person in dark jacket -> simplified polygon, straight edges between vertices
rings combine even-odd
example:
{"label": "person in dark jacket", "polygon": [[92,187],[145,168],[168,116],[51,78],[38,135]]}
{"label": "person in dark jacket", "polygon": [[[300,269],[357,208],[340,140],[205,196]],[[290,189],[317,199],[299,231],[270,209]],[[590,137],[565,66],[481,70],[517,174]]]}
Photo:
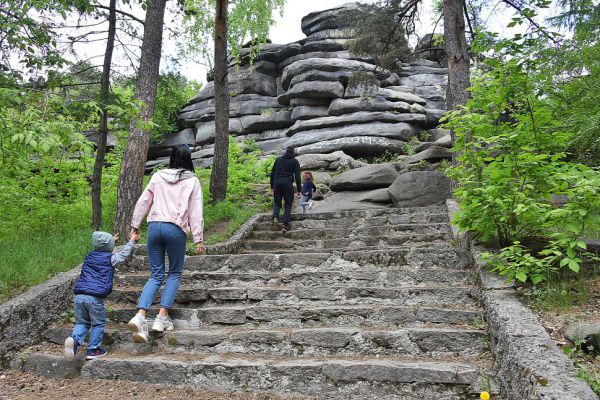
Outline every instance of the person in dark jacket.
{"label": "person in dark jacket", "polygon": [[113,237],[110,233],[97,231],[92,233],[92,242],[94,250],[88,253],[82,265],[81,272],[74,286],[74,306],[76,318],[76,323],[71,336],[65,339],[64,354],[67,359],[74,360],[78,349],[82,344],[89,331],[90,337],[86,351],[86,360],[95,359],[106,355],[107,351],[101,347],[106,320],[103,299],[112,292],[114,269],[117,265],[122,264],[132,252],[135,244],[139,239],[139,233],[132,234],[129,242],[120,252],[113,254],[115,243],[118,239],[118,235]]}
{"label": "person in dark jacket", "polygon": [[296,197],[299,199],[302,187],[300,176],[300,166],[298,161],[295,157],[294,147],[288,147],[284,155],[277,158],[272,169],[270,179],[270,184],[274,198],[273,219],[273,225],[277,226],[283,199],[285,205],[283,220],[283,231],[287,233],[291,228],[290,222],[292,205],[294,198],[294,182],[297,188]]}

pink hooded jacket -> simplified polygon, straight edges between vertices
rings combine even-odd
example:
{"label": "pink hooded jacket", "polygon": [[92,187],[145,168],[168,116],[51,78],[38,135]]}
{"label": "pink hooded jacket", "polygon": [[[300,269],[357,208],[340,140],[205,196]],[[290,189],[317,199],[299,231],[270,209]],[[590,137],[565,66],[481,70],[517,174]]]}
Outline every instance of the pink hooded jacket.
{"label": "pink hooded jacket", "polygon": [[168,222],[179,226],[188,236],[191,230],[194,243],[203,242],[203,195],[199,180],[194,173],[186,170],[170,169],[164,169],[154,174],[137,202],[133,215],[131,226],[138,229],[144,217],[148,214],[147,222]]}

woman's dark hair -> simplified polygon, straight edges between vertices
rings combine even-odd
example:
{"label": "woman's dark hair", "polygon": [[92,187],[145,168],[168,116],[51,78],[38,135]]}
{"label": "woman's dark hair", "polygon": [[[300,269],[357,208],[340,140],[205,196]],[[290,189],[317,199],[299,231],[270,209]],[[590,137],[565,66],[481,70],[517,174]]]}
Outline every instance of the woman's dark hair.
{"label": "woman's dark hair", "polygon": [[[178,169],[187,170],[192,172],[196,172],[195,171],[191,156],[191,148],[187,144],[183,144],[178,146],[173,147],[170,158],[169,168],[174,169]],[[181,173],[184,171],[180,171],[180,175]]]}

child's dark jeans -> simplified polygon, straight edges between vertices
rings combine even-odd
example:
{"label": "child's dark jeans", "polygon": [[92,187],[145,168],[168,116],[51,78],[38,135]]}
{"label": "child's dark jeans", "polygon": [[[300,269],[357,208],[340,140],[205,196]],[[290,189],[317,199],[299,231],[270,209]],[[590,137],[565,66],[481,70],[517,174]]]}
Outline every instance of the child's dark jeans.
{"label": "child's dark jeans", "polygon": [[90,330],[90,337],[87,348],[88,350],[100,347],[103,337],[104,329],[106,324],[105,307],[102,299],[94,296],[82,294],[77,294],[74,300],[74,306],[76,318],[76,323],[71,336],[76,340],[78,344],[82,344]]}

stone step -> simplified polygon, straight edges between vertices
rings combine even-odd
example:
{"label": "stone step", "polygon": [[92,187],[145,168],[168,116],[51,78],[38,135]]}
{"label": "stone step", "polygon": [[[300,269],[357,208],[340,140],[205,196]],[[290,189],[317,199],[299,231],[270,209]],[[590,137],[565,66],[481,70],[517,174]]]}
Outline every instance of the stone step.
{"label": "stone step", "polygon": [[300,240],[286,239],[284,233],[279,240],[244,240],[242,244],[243,249],[251,251],[268,251],[279,252],[283,250],[293,250],[306,252],[312,249],[319,250],[358,249],[372,247],[376,249],[382,249],[393,247],[404,246],[417,243],[437,244],[446,245],[452,234],[448,233],[414,234],[401,234],[390,236],[360,236],[351,238],[347,238],[316,240]]}
{"label": "stone step", "polygon": [[[290,216],[292,221],[314,220],[337,221],[346,219],[365,220],[372,220],[381,217],[385,217],[400,218],[401,215],[405,218],[424,218],[425,216],[436,215],[440,216],[443,220],[439,222],[444,222],[448,221],[448,212],[446,206],[429,206],[427,207],[397,208],[382,208],[351,210],[344,210],[333,212],[321,213],[317,212],[306,214],[294,213]],[[271,214],[266,213],[260,217],[259,222],[269,222],[271,218]],[[407,223],[405,222],[396,222],[399,223]]]}
{"label": "stone step", "polygon": [[329,228],[324,228],[298,229],[294,226],[292,230],[283,235],[280,230],[276,231],[270,230],[254,230],[248,238],[256,240],[278,240],[282,239],[291,240],[339,239],[348,237],[355,238],[369,237],[394,236],[410,234],[429,234],[450,233],[450,226],[446,223],[442,224],[409,224],[387,225],[380,225],[365,227],[339,228],[341,227]]}
{"label": "stone step", "polygon": [[[252,305],[244,304],[233,306],[218,306],[198,308],[174,308],[169,312],[174,321],[176,328],[216,327],[226,325],[236,325],[240,327],[260,328],[273,327],[321,327],[344,326],[354,327],[363,326],[390,326],[394,327],[424,324],[465,325],[481,325],[482,313],[479,308],[468,305],[442,306],[408,306],[404,304],[392,303],[379,305],[369,304],[346,304],[334,305],[308,301],[306,304],[294,305],[273,304],[269,305]],[[106,312],[111,322],[126,323],[137,313],[135,306],[109,303]],[[148,314],[151,319],[156,315],[157,309],[151,309]]]}
{"label": "stone step", "polygon": [[[478,378],[487,373],[465,360],[454,362],[431,359],[419,360],[407,360],[400,358],[392,358],[294,357],[265,357],[236,355],[198,355],[142,356],[123,353],[84,363],[81,367],[81,376],[85,378],[122,380],[194,387],[222,391],[249,391],[253,390],[270,391],[283,394],[299,394],[319,399],[345,399],[362,400],[379,398],[390,399],[421,400],[425,398],[448,399],[470,399],[475,398]],[[38,352],[23,357],[22,370],[55,377],[62,371],[77,372],[73,362],[66,362],[60,355]]]}
{"label": "stone step", "polygon": [[[476,279],[475,271],[469,270],[451,270],[439,268],[413,269],[406,267],[399,267],[382,268],[369,266],[345,270],[341,268],[329,270],[310,267],[295,268],[279,272],[252,272],[248,273],[228,272],[212,272],[184,271],[182,278],[182,283],[194,286],[200,284],[204,287],[229,287],[236,286],[245,287],[269,285],[294,287],[301,286],[338,286],[342,285],[355,286],[416,286],[445,284],[450,285],[466,285],[475,283]],[[115,276],[115,284],[119,286],[143,286],[149,278],[148,272],[138,272],[127,274],[119,274]]]}
{"label": "stone step", "polygon": [[[283,328],[271,329],[241,329],[236,328],[203,330],[174,330],[158,336],[152,333],[150,342],[142,346],[132,341],[132,334],[126,329],[106,329],[104,343],[110,346],[109,350],[124,349],[141,354],[149,354],[158,350],[165,353],[210,354],[220,354],[233,353],[288,356],[313,355],[317,356],[344,355],[375,355],[428,357],[477,355],[486,350],[485,332],[472,329],[437,328],[369,329],[357,327],[341,327],[325,328],[319,327],[306,329]],[[65,339],[71,334],[72,326],[57,326],[50,329],[45,338],[53,343],[63,344]]]}
{"label": "stone step", "polygon": [[[436,214],[423,213],[415,214],[394,214],[378,216],[374,216],[366,219],[362,218],[318,219],[319,215],[309,214],[305,217],[292,219],[293,228],[298,230],[305,229],[325,229],[329,228],[348,229],[358,227],[363,227],[404,224],[448,223],[449,221],[447,212]],[[261,230],[269,230],[272,225],[272,221],[270,217],[262,218],[257,222],[256,229]]]}
{"label": "stone step", "polygon": [[[365,303],[376,305],[392,301],[401,302],[407,305],[444,304],[460,304],[475,305],[479,304],[479,292],[472,286],[408,287],[371,287],[362,286],[299,286],[295,287],[283,286],[222,287],[198,287],[180,286],[175,299],[175,307],[184,305],[188,306],[209,307],[214,305],[227,304],[231,305],[246,304],[259,305],[263,303],[270,304],[277,302],[282,302],[286,304],[302,304],[313,301],[322,301],[335,304],[352,302],[356,304]],[[136,304],[143,287],[122,287],[116,286],[109,297],[111,301],[124,304]],[[155,300],[155,305],[160,301],[161,290]]]}
{"label": "stone step", "polygon": [[[356,270],[360,271],[369,266],[382,269],[408,266],[412,269],[427,268],[460,269],[472,268],[468,254],[461,252],[449,247],[403,247],[388,249],[368,249],[337,251],[333,254],[329,252],[300,252],[292,254],[275,254],[271,253],[253,254],[209,255],[185,257],[185,271],[222,272],[240,273],[245,272],[269,272],[294,271],[306,268]],[[119,271],[148,271],[148,262],[146,257],[135,257],[132,263],[129,263],[128,268],[119,268]]]}

